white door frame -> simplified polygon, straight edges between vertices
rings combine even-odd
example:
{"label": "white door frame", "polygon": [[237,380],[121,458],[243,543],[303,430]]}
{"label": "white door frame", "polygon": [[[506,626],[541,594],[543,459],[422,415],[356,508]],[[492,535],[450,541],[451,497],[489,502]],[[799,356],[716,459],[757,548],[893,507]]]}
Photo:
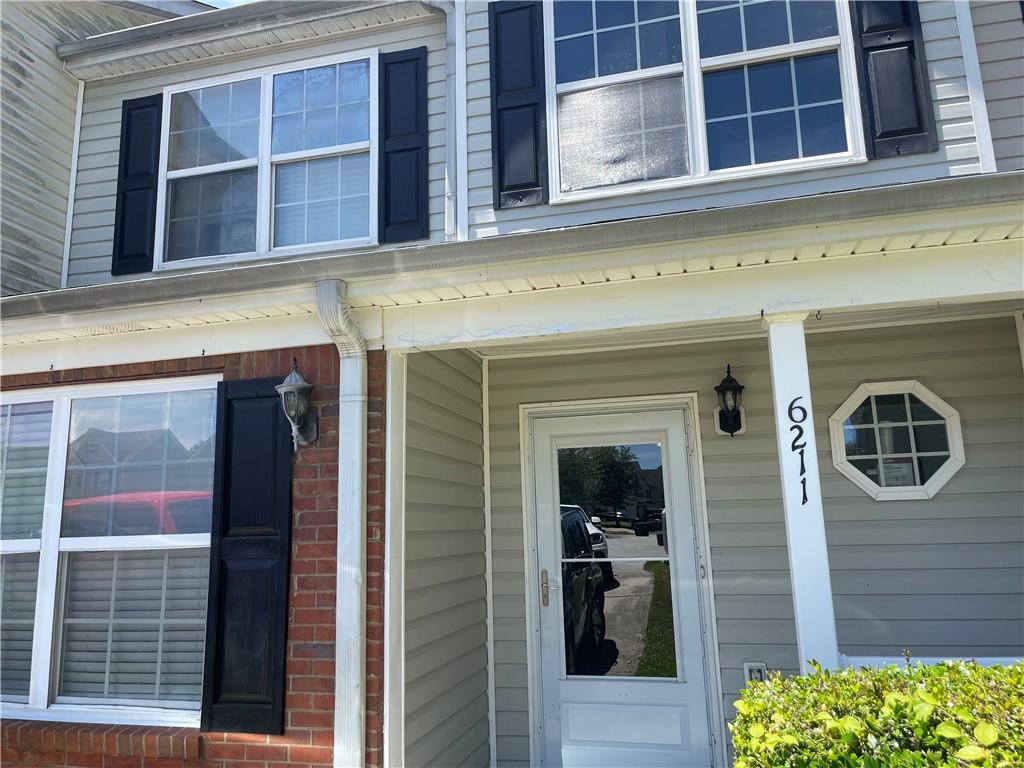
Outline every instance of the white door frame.
{"label": "white door frame", "polygon": [[710,727],[713,742],[711,750],[718,768],[727,767],[726,733],[711,563],[704,474],[699,424],[698,396],[695,392],[637,397],[616,397],[558,402],[523,404],[519,405],[519,431],[524,543],[527,645],[527,683],[528,689],[531,763],[541,766],[543,743],[542,693],[543,689],[540,640],[539,585],[535,565],[537,558],[536,527],[536,504],[533,479],[534,471],[532,449],[533,421],[536,417],[571,416],[658,410],[681,408],[685,412],[684,427],[689,445],[688,451],[691,503],[694,516],[698,565],[703,574],[699,586],[703,632],[703,647]]}

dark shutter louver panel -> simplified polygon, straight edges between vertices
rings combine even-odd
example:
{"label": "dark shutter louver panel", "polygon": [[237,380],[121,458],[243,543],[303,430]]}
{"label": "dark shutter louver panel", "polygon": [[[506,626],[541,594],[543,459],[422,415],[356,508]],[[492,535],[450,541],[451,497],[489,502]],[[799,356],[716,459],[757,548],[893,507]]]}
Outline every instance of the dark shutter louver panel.
{"label": "dark shutter louver panel", "polygon": [[284,732],[285,661],[288,599],[291,510],[291,433],[274,386],[277,379],[224,382],[219,385],[210,577],[201,724],[203,730],[275,734]]}
{"label": "dark shutter louver panel", "polygon": [[114,234],[111,274],[125,275],[152,271],[153,265],[157,190],[158,183],[162,104],[162,94],[123,101]]}
{"label": "dark shutter louver panel", "polygon": [[381,54],[379,78],[380,100],[379,131],[380,152],[379,161],[379,241],[384,242],[399,242],[429,237],[428,198],[427,54],[427,48],[420,48]]}
{"label": "dark shutter louver panel", "polygon": [[854,34],[858,50],[858,69],[868,157],[880,158],[933,151],[939,148],[929,88],[920,17],[916,1],[876,0],[852,4]]}
{"label": "dark shutter louver panel", "polygon": [[489,4],[492,165],[494,208],[504,208],[541,204],[548,200],[548,185],[542,3],[502,1]]}

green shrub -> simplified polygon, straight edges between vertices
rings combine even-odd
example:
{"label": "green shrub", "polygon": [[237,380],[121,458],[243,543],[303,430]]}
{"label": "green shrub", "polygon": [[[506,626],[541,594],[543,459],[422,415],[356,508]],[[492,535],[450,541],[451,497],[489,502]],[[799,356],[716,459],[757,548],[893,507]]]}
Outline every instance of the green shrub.
{"label": "green shrub", "polygon": [[798,677],[771,676],[766,682],[750,684],[736,703],[737,718],[730,726],[735,752],[735,768],[1024,768],[1024,662],[1005,667],[982,667],[972,662],[947,662],[941,665],[821,671]]}

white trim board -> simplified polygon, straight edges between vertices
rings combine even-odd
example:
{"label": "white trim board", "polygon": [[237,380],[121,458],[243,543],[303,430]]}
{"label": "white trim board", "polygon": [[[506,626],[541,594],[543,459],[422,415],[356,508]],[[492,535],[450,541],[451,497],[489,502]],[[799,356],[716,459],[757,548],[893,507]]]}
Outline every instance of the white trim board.
{"label": "white trim board", "polygon": [[485,553],[486,619],[486,637],[488,689],[489,761],[490,768],[497,768],[496,684],[495,680],[493,559],[490,433],[489,360],[481,357],[482,424],[483,438],[484,525]]}
{"label": "white trim board", "polygon": [[997,169],[993,142],[978,53],[978,49],[974,32],[971,8],[968,1],[953,2],[961,50],[974,124],[982,173],[995,173]]}
{"label": "white trim board", "polygon": [[70,170],[64,240],[61,277],[59,287],[64,288],[68,287],[74,211],[75,205],[82,120],[85,85],[85,80],[79,80],[73,132],[73,140],[70,164]]}
{"label": "white trim board", "polygon": [[483,347],[524,339],[612,330],[616,331],[639,330],[693,323],[723,323],[751,320],[771,312],[859,311],[977,301],[1016,300],[1024,291],[1024,275],[1020,270],[1020,243],[1006,241],[885,253],[864,256],[764,265],[741,270],[711,271],[613,283],[601,283],[556,289],[383,309],[383,343],[389,348]]}
{"label": "white trim board", "polygon": [[385,532],[386,554],[384,560],[384,623],[383,758],[383,768],[400,768],[405,765],[404,745],[405,689],[405,592],[404,588],[405,540],[405,462],[406,445],[407,357],[404,353],[388,353],[387,358],[385,464]]}

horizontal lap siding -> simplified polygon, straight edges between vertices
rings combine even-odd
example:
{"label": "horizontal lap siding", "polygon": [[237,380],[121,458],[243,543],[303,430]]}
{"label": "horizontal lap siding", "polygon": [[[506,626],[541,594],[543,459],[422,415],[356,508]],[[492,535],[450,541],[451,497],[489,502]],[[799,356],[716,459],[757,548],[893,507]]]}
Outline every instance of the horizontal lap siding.
{"label": "horizontal lap siding", "polygon": [[971,11],[998,171],[1006,171],[1024,168],[1024,22],[1021,5],[1017,0],[988,1],[984,2],[971,2]]}
{"label": "horizontal lap siding", "polygon": [[2,23],[4,50],[2,65],[4,108],[0,126],[4,138],[0,152],[0,196],[3,218],[0,252],[3,262],[2,295],[59,288],[61,276],[78,82],[65,73],[54,49],[59,43],[155,20],[154,16],[104,3],[10,3],[4,5]]}
{"label": "horizontal lap siding", "polygon": [[938,152],[872,161],[868,164],[701,185],[664,192],[632,195],[568,204],[532,206],[494,211],[492,201],[487,2],[470,0],[467,4],[467,81],[469,216],[471,237],[481,237],[633,217],[740,204],[980,172],[978,152],[953,4],[950,0],[926,0],[920,5],[932,98],[940,143]]}
{"label": "horizontal lap siding", "polygon": [[[527,674],[525,584],[518,406],[526,403],[697,391],[700,405],[699,423],[702,435],[723,692],[728,711],[742,685],[742,666],[745,661],[765,661],[770,667],[792,673],[798,668],[771,399],[767,346],[764,339],[729,343],[490,362],[491,471],[497,756],[500,766],[528,766],[530,761]],[[721,379],[728,361],[748,388],[744,400],[748,421],[746,435],[733,439],[716,435],[712,424],[713,388]],[[745,535],[749,528],[756,527],[757,535]]]}
{"label": "horizontal lap siding", "polygon": [[[808,335],[810,370],[840,650],[851,655],[897,655],[907,646],[917,655],[1022,655],[1024,604],[1024,378],[1012,320],[997,320]],[[689,392],[698,392],[722,686],[728,718],[743,681],[742,663],[761,660],[771,668],[794,674],[798,666],[766,340],[747,341],[529,359],[495,360],[490,365],[491,469],[497,754],[501,766],[529,766],[529,717],[524,556],[518,406],[523,403]],[[968,463],[934,499],[924,501],[875,502],[834,469],[829,448],[828,418],[862,381],[917,378],[961,412]],[[746,434],[730,440],[713,431],[714,388],[727,361],[745,386]]]}
{"label": "horizontal lap siding", "polygon": [[110,274],[115,206],[115,197],[122,101],[159,92],[169,85],[294,62],[299,69],[305,60],[373,48],[386,52],[422,46],[428,46],[429,206],[431,241],[443,241],[445,225],[444,204],[446,121],[445,24],[443,18],[425,22],[404,24],[359,34],[309,42],[304,45],[265,49],[260,53],[217,62],[171,68],[145,74],[87,84],[84,98],[80,150],[72,234],[69,280],[71,286],[101,283],[138,277],[114,278]]}
{"label": "horizontal lap siding", "polygon": [[405,766],[486,766],[489,760],[487,679],[482,386],[480,360],[466,351],[410,354],[407,368],[405,527]]}
{"label": "horizontal lap siding", "polygon": [[[809,357],[837,623],[840,650],[846,654],[899,656],[905,647],[916,656],[1011,656],[1024,654],[1024,374],[1012,319],[1003,319],[809,336]],[[874,502],[834,469],[829,449],[827,419],[862,381],[917,379],[960,412],[967,464],[930,500]]]}

